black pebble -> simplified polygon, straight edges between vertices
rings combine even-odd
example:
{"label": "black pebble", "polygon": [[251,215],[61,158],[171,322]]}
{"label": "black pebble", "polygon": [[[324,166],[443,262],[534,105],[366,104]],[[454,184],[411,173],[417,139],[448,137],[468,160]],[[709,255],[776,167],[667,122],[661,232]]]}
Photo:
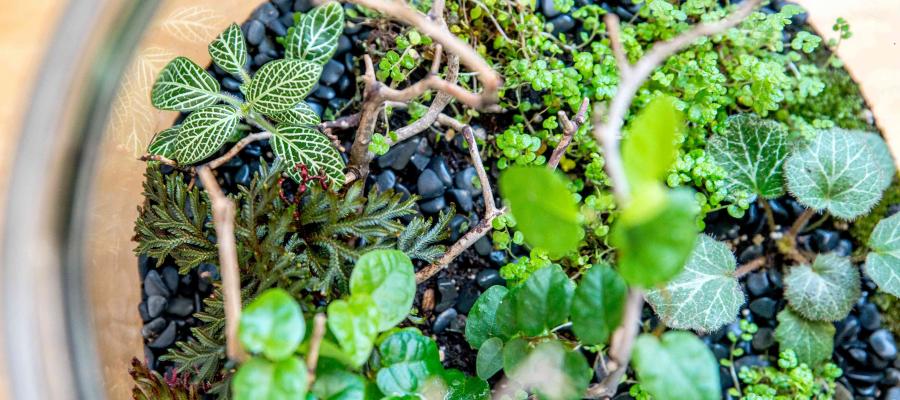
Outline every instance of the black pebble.
{"label": "black pebble", "polygon": [[420,203],[421,210],[425,213],[432,214],[437,214],[447,206],[445,198],[441,196],[430,200]]}
{"label": "black pebble", "polygon": [[485,289],[497,285],[505,285],[505,281],[500,275],[498,270],[494,269],[482,269],[476,276],[476,281],[481,288]]}
{"label": "black pebble", "polygon": [[168,303],[166,297],[159,296],[153,295],[155,296],[149,296],[147,300],[147,307],[150,318],[154,318],[160,316],[165,309]]}
{"label": "black pebble", "polygon": [[475,242],[474,246],[477,253],[482,256],[488,256],[492,250],[492,246],[490,241],[485,235]]}
{"label": "black pebble", "polygon": [[435,198],[444,194],[445,190],[445,186],[441,181],[436,172],[430,169],[425,169],[419,176],[417,180],[417,189],[418,193],[422,198],[427,199]]}
{"label": "black pebble", "polygon": [[417,153],[412,155],[410,160],[418,171],[422,171],[427,167],[431,160],[430,157]]}
{"label": "black pebble", "polygon": [[763,249],[762,245],[752,245],[744,249],[740,254],[738,258],[738,263],[746,263],[763,255]]}
{"label": "black pebble", "polygon": [[335,90],[330,87],[326,86],[320,86],[313,92],[313,96],[323,100],[329,100],[333,99],[336,95]]}
{"label": "black pebble", "polygon": [[451,220],[449,224],[450,234],[450,241],[456,241],[464,233],[462,229],[463,224],[467,222],[466,218],[461,215],[457,214]]}
{"label": "black pebble", "polygon": [[314,4],[312,0],[295,0],[293,6],[293,10],[295,11],[304,12],[304,13],[308,11],[313,8],[313,4]]}
{"label": "black pebble", "polygon": [[897,349],[895,341],[892,334],[887,329],[881,329],[876,331],[870,336],[868,341],[874,352],[883,359],[888,360],[892,360],[896,358],[897,354]]}
{"label": "black pebble", "polygon": [[230,77],[226,77],[221,80],[222,84],[222,87],[230,91],[236,91],[240,90],[240,87],[241,83],[235,79]]}
{"label": "black pebble", "polygon": [[338,91],[343,95],[352,97],[353,92],[349,90],[353,87],[352,86],[353,82],[349,75],[343,75],[339,80],[336,86]]}
{"label": "black pebble", "polygon": [[167,347],[173,344],[176,338],[176,323],[172,320],[165,329],[154,341],[149,344],[149,347],[156,349],[162,349]]}
{"label": "black pebble", "polygon": [[341,35],[339,39],[337,48],[335,53],[338,55],[342,54],[352,49],[352,43],[349,37],[345,35]]}
{"label": "black pebble", "polygon": [[258,48],[259,53],[264,54],[273,58],[277,58],[279,55],[275,42],[270,39],[269,37],[265,37],[259,45]]}
{"label": "black pebble", "polygon": [[166,328],[166,321],[161,316],[149,322],[142,327],[142,336],[148,339],[161,332]]}
{"label": "black pebble", "polygon": [[728,347],[720,344],[714,344],[710,347],[713,353],[717,360],[725,359],[729,359],[730,355],[730,351]]}
{"label": "black pebble", "polygon": [[408,164],[411,157],[416,150],[416,146],[418,145],[418,140],[414,139],[410,139],[394,146],[384,155],[378,158],[378,164],[380,168],[385,168],[390,167],[396,170],[403,170]]}
{"label": "black pebble", "polygon": [[554,35],[567,32],[571,30],[575,27],[575,20],[571,16],[567,15],[561,15],[549,21],[553,27],[552,32]]}
{"label": "black pebble", "polygon": [[453,197],[455,202],[463,211],[467,212],[472,211],[473,207],[473,203],[471,195],[468,191],[457,189],[453,189],[449,191]]}
{"label": "black pebble", "polygon": [[169,304],[166,310],[170,314],[176,315],[182,317],[186,317],[190,315],[194,310],[194,301],[188,298],[182,297],[175,297]]}
{"label": "black pebble", "polygon": [[471,166],[457,173],[454,179],[454,183],[456,188],[466,190],[470,192],[474,196],[480,193],[479,189],[475,187],[473,180],[475,180],[477,175],[474,167]]}
{"label": "black pebble", "polygon": [[507,257],[505,252],[501,250],[496,250],[491,252],[490,257],[491,262],[498,266],[502,266],[506,265],[507,261]]}
{"label": "black pebble", "polygon": [[469,281],[462,289],[460,293],[455,307],[459,313],[463,313],[464,314],[468,313],[472,306],[479,296],[480,292],[478,291],[477,287],[474,282]]}
{"label": "black pebble", "polygon": [[838,233],[830,230],[819,229],[815,231],[813,237],[814,243],[818,251],[823,253],[833,251],[837,246],[839,241],[839,237]]}
{"label": "black pebble", "polygon": [[156,270],[152,270],[147,273],[147,275],[144,281],[144,290],[147,296],[152,296],[156,295],[159,296],[166,297],[170,296],[170,292],[157,271]]}
{"label": "black pebble", "polygon": [[859,321],[862,328],[871,331],[878,329],[881,323],[880,315],[875,304],[869,303],[864,303],[859,310]]}
{"label": "black pebble", "polygon": [[865,383],[868,384],[873,384],[878,382],[884,378],[884,374],[880,372],[870,371],[850,371],[846,373],[846,377],[852,381]]}
{"label": "black pebble", "polygon": [[845,257],[849,257],[853,250],[853,246],[851,241],[846,239],[840,239],[834,251],[839,255]]}
{"label": "black pebble", "polygon": [[755,367],[753,366],[765,367],[769,366],[769,362],[761,356],[757,355],[746,355],[734,361],[734,367],[736,371],[740,371],[744,367]]}
{"label": "black pebble", "polygon": [[401,198],[400,199],[401,201],[405,201],[411,197],[411,193],[409,189],[405,186],[399,183],[397,183],[394,188],[395,191],[401,194]]}
{"label": "black pebble", "polygon": [[268,2],[261,4],[253,13],[251,17],[259,20],[264,23],[276,19],[280,16],[280,12],[278,10],[273,4]]}
{"label": "black pebble", "polygon": [[156,360],[156,356],[154,355],[152,351],[149,347],[145,345],[144,348],[144,360],[147,366],[147,368],[151,369],[155,369]]}
{"label": "black pebble", "polygon": [[164,268],[163,267],[161,275],[167,287],[171,292],[175,292],[177,290],[180,277],[176,268],[172,266],[168,266]]}
{"label": "black pebble", "polygon": [[268,54],[262,53],[258,53],[260,54],[256,54],[253,58],[253,63],[258,67],[260,67],[273,60],[274,58]]}
{"label": "black pebble", "polygon": [[868,357],[868,353],[862,348],[851,348],[847,350],[847,352],[851,359],[861,366],[866,366],[869,362]]}
{"label": "black pebble", "polygon": [[747,288],[753,296],[761,296],[767,293],[770,289],[769,285],[769,281],[764,271],[757,271],[759,272],[754,272],[748,275],[746,283]]}
{"label": "black pebble", "polygon": [[456,310],[452,308],[448,308],[437,316],[432,326],[432,332],[436,334],[443,332],[451,323],[454,319],[455,320],[458,314]]}
{"label": "black pebble", "polygon": [[390,170],[386,170],[377,176],[376,183],[377,186],[380,191],[386,191],[393,188],[396,183],[396,176],[394,172]]}
{"label": "black pebble", "polygon": [[883,398],[885,400],[900,400],[900,387],[895,386],[888,389]]}
{"label": "black pebble", "polygon": [[197,272],[203,279],[209,282],[218,281],[220,278],[219,272],[216,266],[208,263],[199,264]]}
{"label": "black pebble", "polygon": [[840,322],[836,324],[835,342],[839,344],[847,342],[853,339],[860,331],[860,324],[857,318],[851,315]]}
{"label": "black pebble", "polygon": [[453,179],[451,175],[447,166],[446,162],[442,156],[437,156],[432,158],[430,163],[430,167],[437,175],[437,176],[444,185],[450,187],[453,183]]}
{"label": "black pebble", "polygon": [[752,346],[754,350],[759,351],[763,351],[771,347],[775,344],[775,340],[774,331],[770,328],[761,328],[753,335],[752,342]]}
{"label": "black pebble", "polygon": [[554,0],[543,0],[541,6],[541,10],[544,15],[549,18],[554,17],[562,13],[555,8]]}
{"label": "black pebble", "polygon": [[321,117],[324,111],[324,107],[319,103],[318,102],[307,99],[306,101],[307,103],[319,117]]}
{"label": "black pebble", "polygon": [[761,297],[749,303],[749,309],[754,313],[763,318],[773,318],[777,310],[777,301],[767,297]]}
{"label": "black pebble", "polygon": [[438,312],[441,312],[453,306],[456,302],[458,297],[458,293],[455,282],[446,278],[440,278],[438,282],[438,289],[440,300],[434,309]]}
{"label": "black pebble", "polygon": [[337,82],[345,72],[345,68],[344,65],[332,59],[327,62],[323,67],[323,71],[320,77],[320,82],[325,85],[331,85]]}
{"label": "black pebble", "polygon": [[252,19],[243,24],[243,32],[247,41],[250,45],[256,46],[260,44],[265,36],[265,27],[263,23],[256,19]]}
{"label": "black pebble", "polygon": [[291,12],[291,9],[293,2],[292,0],[271,0],[271,4],[272,2],[282,13],[286,13]]}
{"label": "black pebble", "polygon": [[281,20],[276,18],[266,22],[266,26],[274,35],[279,36],[285,36],[287,33],[287,29],[285,25]]}
{"label": "black pebble", "polygon": [[139,304],[138,308],[139,314],[143,322],[147,322],[147,321],[151,320],[147,306],[146,302],[143,302]]}
{"label": "black pebble", "polygon": [[234,177],[235,183],[242,186],[249,187],[251,183],[251,173],[249,164],[244,164],[237,172]]}

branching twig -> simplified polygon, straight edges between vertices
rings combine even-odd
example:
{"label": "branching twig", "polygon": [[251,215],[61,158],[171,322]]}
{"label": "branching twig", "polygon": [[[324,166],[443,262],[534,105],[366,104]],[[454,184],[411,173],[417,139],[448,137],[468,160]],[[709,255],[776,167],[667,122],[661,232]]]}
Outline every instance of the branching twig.
{"label": "branching twig", "polygon": [[557,113],[563,130],[563,136],[553,151],[551,156],[547,164],[547,168],[551,170],[556,169],[562,157],[572,140],[575,134],[587,118],[587,112],[589,105],[589,98],[584,98],[580,107],[573,120],[570,120],[565,112],[561,110]]}
{"label": "branching twig", "polygon": [[317,313],[314,319],[314,324],[310,341],[310,346],[307,355],[307,365],[309,386],[311,386],[315,380],[321,342],[325,334],[326,322],[326,318],[325,314]]}
{"label": "branching twig", "polygon": [[765,256],[760,256],[740,266],[735,270],[734,275],[735,278],[740,278],[751,272],[752,272],[766,265],[767,260]]}
{"label": "branching twig", "polygon": [[211,169],[215,169],[224,164],[237,155],[243,148],[252,143],[258,141],[272,138],[272,133],[264,131],[261,132],[250,134],[245,137],[236,143],[228,152],[206,164]]}
{"label": "branching twig", "polygon": [[170,159],[163,156],[157,155],[148,154],[140,157],[139,160],[142,161],[154,161],[159,162],[162,164],[168,165],[174,167],[178,165],[176,161]]}

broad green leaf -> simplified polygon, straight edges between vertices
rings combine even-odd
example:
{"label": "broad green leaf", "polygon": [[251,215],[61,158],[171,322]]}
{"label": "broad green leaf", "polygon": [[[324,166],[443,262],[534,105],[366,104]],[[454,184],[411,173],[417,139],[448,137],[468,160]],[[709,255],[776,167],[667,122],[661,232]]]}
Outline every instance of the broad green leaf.
{"label": "broad green leaf", "polygon": [[502,197],[508,201],[510,210],[517,222],[517,229],[522,232],[530,245],[548,250],[552,254],[562,255],[576,250],[582,234],[577,205],[561,175],[542,167],[534,166],[530,167],[514,166],[504,171],[499,178],[499,186]]}
{"label": "broad green leaf", "polygon": [[785,297],[794,310],[807,319],[819,321],[834,321],[842,319],[847,316],[861,293],[859,272],[849,259],[833,253],[817,255],[812,265],[799,265],[791,267],[784,278],[785,288]]}
{"label": "broad green leaf", "polygon": [[241,116],[240,111],[230,106],[224,105],[215,105],[190,113],[181,126],[175,145],[176,149],[175,153],[177,161],[181,164],[191,164],[202,160],[214,154],[234,133]]}
{"label": "broad green leaf", "polygon": [[252,353],[261,353],[271,360],[281,360],[290,357],[296,350],[302,341],[305,333],[305,323],[300,305],[283,289],[275,288],[266,291],[251,302],[241,313],[239,327],[239,338],[244,347]]}
{"label": "broad green leaf", "polygon": [[775,121],[763,119],[753,114],[739,114],[728,117],[724,132],[719,135],[714,135],[707,145],[707,151],[728,173],[726,180],[731,188],[742,189],[766,198],[775,198],[784,194],[783,164],[788,156],[787,134],[782,125]]}
{"label": "broad green leaf", "polygon": [[[538,336],[567,321],[575,286],[558,264],[538,269],[521,285],[507,295],[498,308],[509,307],[511,312],[507,313],[498,312],[497,320],[513,318],[515,327],[527,336]],[[498,324],[509,324],[509,322],[498,321]],[[508,334],[513,332],[502,332]]]}
{"label": "broad green leaf", "polygon": [[702,341],[691,333],[680,331],[671,331],[662,335],[661,341],[651,334],[642,334],[636,339],[632,356],[632,365],[636,372],[642,388],[657,400],[720,400],[720,385],[719,366],[713,354]]}
{"label": "broad green leaf", "polygon": [[745,296],[735,275],[736,259],[726,245],[704,234],[701,234],[683,270],[672,280],[668,282],[664,288],[649,290],[646,295],[647,299],[661,319],[668,327],[676,329],[691,329],[704,332],[711,332],[735,320],[742,305],[745,301]]}
{"label": "broad green leaf", "polygon": [[386,395],[398,395],[415,394],[430,377],[444,371],[440,361],[440,355],[436,343],[430,338],[411,330],[403,330],[389,336],[380,344],[379,349],[383,368],[378,371],[376,381],[379,389]]}
{"label": "broad green leaf", "polygon": [[649,182],[658,182],[664,179],[675,160],[677,148],[676,141],[684,125],[682,114],[675,108],[674,99],[667,96],[662,96],[654,99],[636,115],[628,127],[622,143],[622,158],[629,183],[634,187]]}
{"label": "broad green leaf", "polygon": [[411,260],[403,252],[396,250],[373,250],[361,256],[356,263],[350,278],[350,291],[354,294],[368,294],[378,307],[381,318],[378,322],[378,331],[385,331],[400,323],[408,315],[415,296],[416,290],[415,274]]}
{"label": "broad green leaf", "polygon": [[900,212],[890,217],[883,219],[876,225],[869,238],[868,246],[871,250],[866,257],[865,270],[866,274],[878,285],[880,289],[895,296],[900,297]]}
{"label": "broad green leaf", "polygon": [[310,391],[320,400],[364,400],[366,395],[366,381],[360,376],[343,369],[341,365],[330,360],[320,358],[316,372],[316,379]]}
{"label": "broad green leaf", "polygon": [[629,284],[645,287],[650,287],[670,280],[682,270],[694,246],[698,235],[696,222],[698,207],[692,190],[680,188],[669,192],[663,209],[650,219],[635,225],[627,224],[620,220],[613,226],[610,239],[613,246],[617,248],[619,272]]}
{"label": "broad green leaf", "polygon": [[161,110],[184,111],[190,111],[220,103],[221,97],[219,93],[220,87],[217,80],[188,58],[182,57],[177,57],[167,64],[160,73],[152,88],[151,99],[153,106]]}
{"label": "broad green leaf", "polygon": [[337,48],[339,38],[343,30],[344,19],[343,10],[339,2],[331,2],[315,8],[303,16],[296,27],[289,32],[285,43],[286,58],[304,60],[321,64],[326,63],[332,56]]}
{"label": "broad green leaf", "polygon": [[487,400],[491,399],[491,391],[489,385],[483,380],[476,377],[469,377],[459,370],[453,369],[444,371],[443,380],[447,387],[447,391],[444,395],[443,400]]}
{"label": "broad green leaf", "polygon": [[277,362],[271,362],[263,358],[257,357],[252,358],[240,366],[234,376],[232,381],[233,399],[238,400],[292,400],[305,398],[308,388],[307,371],[305,363],[298,357],[294,356]]}
{"label": "broad green leaf", "polygon": [[830,358],[833,350],[833,340],[835,333],[835,328],[832,323],[823,321],[810,321],[797,314],[789,308],[785,308],[777,314],[778,325],[775,331],[775,338],[782,349],[792,349],[797,355],[799,361],[814,367],[820,362]]}
{"label": "broad green leaf", "polygon": [[871,148],[864,136],[840,129],[832,129],[818,132],[817,136],[808,144],[793,153],[785,165],[788,188],[801,204],[816,210],[824,209],[837,218],[850,220],[868,212],[881,198],[884,180],[882,166],[878,156],[873,156]]}
{"label": "broad green leaf", "polygon": [[576,351],[568,350],[560,341],[552,340],[539,344],[507,374],[509,378],[537,394],[541,398],[554,400],[575,399],[581,399],[591,379],[592,371],[583,355]]}
{"label": "broad green leaf", "polygon": [[606,342],[612,332],[621,322],[627,287],[625,281],[613,270],[608,265],[600,264],[592,267],[584,274],[575,291],[571,307],[572,330],[581,342],[585,344],[602,344]]}
{"label": "broad green leaf", "polygon": [[308,61],[283,59],[268,62],[259,69],[253,77],[249,85],[247,96],[248,101],[254,110],[267,115],[273,115],[291,109],[304,100],[318,80],[322,70],[322,66]]}
{"label": "broad green leaf", "polygon": [[299,183],[302,179],[297,165],[306,165],[312,173],[317,174],[324,173],[328,178],[332,186],[342,185],[345,179],[343,171],[344,165],[340,154],[325,135],[307,126],[291,125],[279,125],[274,133],[270,142],[274,153],[287,164],[286,174]]}
{"label": "broad green leaf", "polygon": [[520,337],[517,337],[506,342],[502,351],[502,356],[503,370],[509,377],[521,364],[525,360],[532,350],[527,340]]}
{"label": "broad green leaf", "polygon": [[346,300],[336,300],[329,304],[327,311],[328,316],[327,323],[330,330],[334,335],[342,349],[349,357],[357,368],[361,366],[368,358],[374,346],[374,339],[378,332],[378,321],[381,317],[376,304],[368,295],[352,295]]}
{"label": "broad green leaf", "polygon": [[248,57],[246,43],[241,28],[236,24],[233,23],[213,41],[208,45],[208,51],[214,63],[227,72],[242,79],[247,75],[244,69]]}
{"label": "broad green leaf", "polygon": [[881,135],[869,132],[856,132],[862,136],[870,147],[871,154],[879,164],[879,169],[881,173],[881,184],[882,190],[886,189],[891,183],[896,174],[896,165],[888,147]]}
{"label": "broad green leaf", "polygon": [[157,155],[169,158],[175,158],[177,154],[176,150],[177,148],[177,140],[180,129],[180,125],[176,125],[166,129],[156,134],[148,148],[148,153],[150,154]]}
{"label": "broad green leaf", "polygon": [[465,328],[465,335],[466,339],[472,348],[477,349],[481,347],[485,341],[492,337],[499,335],[499,331],[496,326],[497,318],[497,309],[501,301],[507,295],[508,291],[504,286],[497,285],[489,288],[479,296],[472,307],[468,315]]}
{"label": "broad green leaf", "polygon": [[493,337],[484,342],[478,350],[476,361],[476,370],[478,377],[485,380],[489,379],[503,368],[503,350],[504,344],[501,338]]}
{"label": "broad green leaf", "polygon": [[271,115],[272,119],[280,123],[285,124],[303,126],[314,128],[320,124],[321,120],[314,110],[305,102],[299,102],[294,108]]}

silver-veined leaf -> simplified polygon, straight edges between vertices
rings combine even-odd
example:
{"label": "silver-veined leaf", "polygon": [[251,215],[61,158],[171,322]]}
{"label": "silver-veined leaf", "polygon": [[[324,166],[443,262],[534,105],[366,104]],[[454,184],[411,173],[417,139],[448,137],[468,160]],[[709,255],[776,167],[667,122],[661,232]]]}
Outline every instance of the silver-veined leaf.
{"label": "silver-veined leaf", "polygon": [[896,174],[896,166],[889,149],[883,138],[879,134],[868,132],[859,132],[870,147],[872,154],[880,166],[881,177],[881,184],[883,189],[888,187]]}
{"label": "silver-veined leaf", "polygon": [[821,321],[834,321],[842,319],[848,315],[861,292],[859,272],[849,259],[833,253],[817,255],[812,265],[800,265],[791,267],[785,277],[785,297],[794,310],[807,319]]}
{"label": "silver-veined leaf", "polygon": [[823,321],[811,321],[802,317],[789,308],[786,308],[777,314],[778,325],[775,331],[775,338],[782,350],[791,348],[796,354],[799,361],[812,367],[816,366],[819,362],[830,358],[833,350],[833,338],[836,330],[832,323]]}
{"label": "silver-veined leaf", "polygon": [[873,230],[868,242],[868,246],[871,250],[866,257],[865,270],[866,274],[878,285],[880,289],[900,298],[900,212],[879,222]]}
{"label": "silver-veined leaf", "polygon": [[729,117],[726,121],[725,131],[719,135],[715,135],[708,143],[707,150],[728,173],[727,181],[730,186],[756,194],[766,198],[774,198],[784,194],[783,164],[788,155],[785,129],[777,122],[763,119],[753,114],[740,114]]}
{"label": "silver-veined leaf", "polygon": [[223,70],[242,79],[246,73],[243,69],[248,57],[246,45],[242,30],[238,25],[233,23],[212,42],[208,46],[209,53],[213,61]]}
{"label": "silver-veined leaf", "polygon": [[691,329],[706,332],[714,331],[720,327],[734,321],[745,298],[738,281],[734,275],[736,264],[735,257],[724,243],[719,242],[707,235],[701,234],[683,270],[662,289],[654,289],[647,292],[647,300],[668,327],[676,329]]}
{"label": "silver-veined leaf", "polygon": [[272,115],[293,108],[304,100],[318,80],[322,70],[322,66],[308,61],[283,59],[268,62],[260,68],[251,80],[247,95],[248,100],[254,110],[267,115]]}
{"label": "silver-veined leaf", "polygon": [[317,126],[321,121],[318,115],[306,102],[300,102],[293,108],[270,115],[272,119],[280,123],[287,124],[313,127]]}
{"label": "silver-veined leaf", "polygon": [[220,87],[217,80],[188,58],[178,57],[168,63],[160,73],[152,88],[151,97],[152,104],[159,109],[177,111],[190,111],[213,105],[220,102]]}
{"label": "silver-veined leaf", "polygon": [[159,132],[153,139],[147,150],[149,154],[157,155],[169,158],[175,158],[176,156],[177,142],[178,134],[180,130],[180,125],[176,125]]}
{"label": "silver-veined leaf", "polygon": [[241,117],[240,111],[230,106],[224,105],[215,105],[194,112],[187,117],[181,127],[176,143],[176,160],[181,164],[191,164],[202,160],[213,154],[232,136]]}
{"label": "silver-veined leaf", "polygon": [[294,167],[302,163],[314,173],[324,172],[333,185],[342,185],[344,181],[343,161],[338,151],[333,146],[330,140],[321,133],[307,126],[289,125],[280,125],[273,134],[271,142],[274,153],[285,161],[287,166],[287,174],[296,181],[301,181],[300,171]]}
{"label": "silver-veined leaf", "polygon": [[296,27],[288,34],[286,46],[286,58],[303,60],[323,64],[329,60],[336,50],[339,38],[343,30],[344,17],[341,5],[337,2],[332,2],[315,8],[303,16]]}

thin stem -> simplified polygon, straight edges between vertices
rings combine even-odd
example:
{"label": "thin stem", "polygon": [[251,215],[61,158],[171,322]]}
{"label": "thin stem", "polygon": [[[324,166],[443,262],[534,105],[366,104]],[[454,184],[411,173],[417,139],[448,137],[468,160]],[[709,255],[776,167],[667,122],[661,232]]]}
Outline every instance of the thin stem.
{"label": "thin stem", "polygon": [[767,261],[766,257],[760,256],[740,266],[736,269],[734,273],[734,277],[738,279],[753,271],[765,266]]}
{"label": "thin stem", "polygon": [[791,227],[787,234],[788,237],[794,238],[798,235],[807,224],[811,217],[815,215],[816,211],[808,207],[797,219]]}
{"label": "thin stem", "polygon": [[778,227],[775,221],[774,214],[770,204],[769,205],[768,201],[760,197],[758,200],[758,202],[762,207],[766,216],[768,226],[771,232],[774,232],[778,230]]}
{"label": "thin stem", "polygon": [[325,334],[326,322],[326,316],[322,313],[317,313],[314,319],[314,323],[309,350],[307,357],[308,383],[311,386],[315,380],[321,342]]}
{"label": "thin stem", "polygon": [[227,162],[231,159],[239,154],[241,150],[251,143],[262,140],[268,139],[272,137],[272,133],[264,131],[248,135],[236,143],[228,152],[206,164],[210,169],[216,169]]}
{"label": "thin stem", "polygon": [[625,306],[625,313],[621,324],[613,334],[608,352],[609,360],[606,367],[610,372],[602,381],[589,387],[584,397],[592,399],[605,398],[610,398],[616,394],[618,386],[624,376],[630,361],[632,347],[639,330],[643,303],[643,291],[632,287],[629,291]]}
{"label": "thin stem", "polygon": [[578,111],[575,116],[574,120],[570,120],[564,111],[560,110],[558,116],[563,129],[563,136],[553,151],[551,156],[547,164],[547,168],[551,170],[556,169],[562,157],[572,140],[575,134],[586,119],[586,116],[589,105],[589,99],[585,97]]}

